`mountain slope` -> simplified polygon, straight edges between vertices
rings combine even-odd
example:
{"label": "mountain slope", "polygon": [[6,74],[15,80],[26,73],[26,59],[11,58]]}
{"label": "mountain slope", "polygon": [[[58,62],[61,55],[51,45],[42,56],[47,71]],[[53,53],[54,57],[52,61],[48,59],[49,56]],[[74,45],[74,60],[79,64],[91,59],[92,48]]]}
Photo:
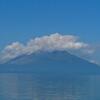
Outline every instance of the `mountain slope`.
{"label": "mountain slope", "polygon": [[70,74],[68,73],[74,74],[72,73],[79,74],[99,74],[100,72],[100,67],[95,64],[89,62],[76,56],[70,54],[70,53],[62,51],[56,51],[52,52],[40,52],[29,55],[24,55],[16,58],[10,61],[5,64],[1,64],[0,67],[0,72],[26,72],[31,73],[29,72],[36,73],[44,73],[61,74]]}

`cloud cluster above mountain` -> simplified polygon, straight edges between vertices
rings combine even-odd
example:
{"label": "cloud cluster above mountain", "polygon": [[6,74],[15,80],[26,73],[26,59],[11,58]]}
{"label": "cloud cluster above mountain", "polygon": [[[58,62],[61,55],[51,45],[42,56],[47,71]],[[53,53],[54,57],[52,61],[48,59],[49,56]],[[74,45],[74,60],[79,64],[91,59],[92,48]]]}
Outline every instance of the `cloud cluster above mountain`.
{"label": "cloud cluster above mountain", "polygon": [[76,50],[83,50],[83,49],[87,51],[85,52],[89,52],[88,48],[89,46],[88,44],[80,41],[79,38],[79,37],[71,35],[62,35],[58,33],[54,33],[56,34],[46,35],[48,36],[37,37],[30,40],[25,44],[18,42],[14,42],[11,44],[6,46],[2,52],[1,51],[0,57],[0,61],[3,62],[7,61],[14,58],[24,54],[28,55],[39,51],[54,51],[56,50],[61,51],[74,50],[78,51]]}

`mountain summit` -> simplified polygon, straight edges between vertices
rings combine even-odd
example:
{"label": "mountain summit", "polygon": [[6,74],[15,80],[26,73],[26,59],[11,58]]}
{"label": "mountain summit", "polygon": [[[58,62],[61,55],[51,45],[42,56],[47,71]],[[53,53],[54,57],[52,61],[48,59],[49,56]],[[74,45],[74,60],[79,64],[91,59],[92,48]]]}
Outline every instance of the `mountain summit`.
{"label": "mountain summit", "polygon": [[30,55],[23,55],[13,59],[8,62],[4,64],[1,64],[0,67],[0,72],[26,72],[31,73],[29,72],[36,73],[49,73],[53,74],[51,73],[58,74],[70,74],[68,73],[74,74],[72,73],[81,74],[96,74],[100,73],[100,67],[95,64],[89,62],[85,60],[71,54],[65,51],[55,51],[51,52],[40,52],[34,53]]}

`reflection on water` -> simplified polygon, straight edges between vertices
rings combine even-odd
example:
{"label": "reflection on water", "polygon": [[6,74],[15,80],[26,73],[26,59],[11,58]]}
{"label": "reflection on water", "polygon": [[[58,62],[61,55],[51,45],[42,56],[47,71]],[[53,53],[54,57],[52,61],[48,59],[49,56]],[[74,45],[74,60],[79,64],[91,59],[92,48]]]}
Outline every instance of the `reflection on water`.
{"label": "reflection on water", "polygon": [[98,76],[84,76],[74,75],[62,76],[62,77],[42,75],[38,76],[33,74],[26,73],[28,74],[22,73],[3,73],[1,74],[0,75],[0,100],[100,100],[100,95],[99,97],[100,89],[100,77]]}

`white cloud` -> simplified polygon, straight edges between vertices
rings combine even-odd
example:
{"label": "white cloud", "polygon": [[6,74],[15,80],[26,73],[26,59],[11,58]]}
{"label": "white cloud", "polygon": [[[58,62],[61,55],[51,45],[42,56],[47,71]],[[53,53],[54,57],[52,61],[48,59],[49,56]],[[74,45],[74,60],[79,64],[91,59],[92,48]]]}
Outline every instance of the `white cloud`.
{"label": "white cloud", "polygon": [[24,45],[18,42],[15,42],[10,45],[6,46],[2,52],[1,53],[0,58],[0,62],[4,62],[14,58],[22,54],[24,49]]}
{"label": "white cloud", "polygon": [[88,44],[83,42],[79,41],[79,38],[77,36],[69,35],[62,35],[58,33],[54,33],[56,34],[52,34],[47,36],[37,37],[33,39],[32,39],[26,43],[26,45],[23,44],[19,42],[15,42],[5,47],[0,56],[2,62],[5,61],[7,61],[14,58],[24,54],[30,54],[40,51],[46,51],[63,50],[67,51],[68,50],[77,50],[84,49],[88,47]]}

